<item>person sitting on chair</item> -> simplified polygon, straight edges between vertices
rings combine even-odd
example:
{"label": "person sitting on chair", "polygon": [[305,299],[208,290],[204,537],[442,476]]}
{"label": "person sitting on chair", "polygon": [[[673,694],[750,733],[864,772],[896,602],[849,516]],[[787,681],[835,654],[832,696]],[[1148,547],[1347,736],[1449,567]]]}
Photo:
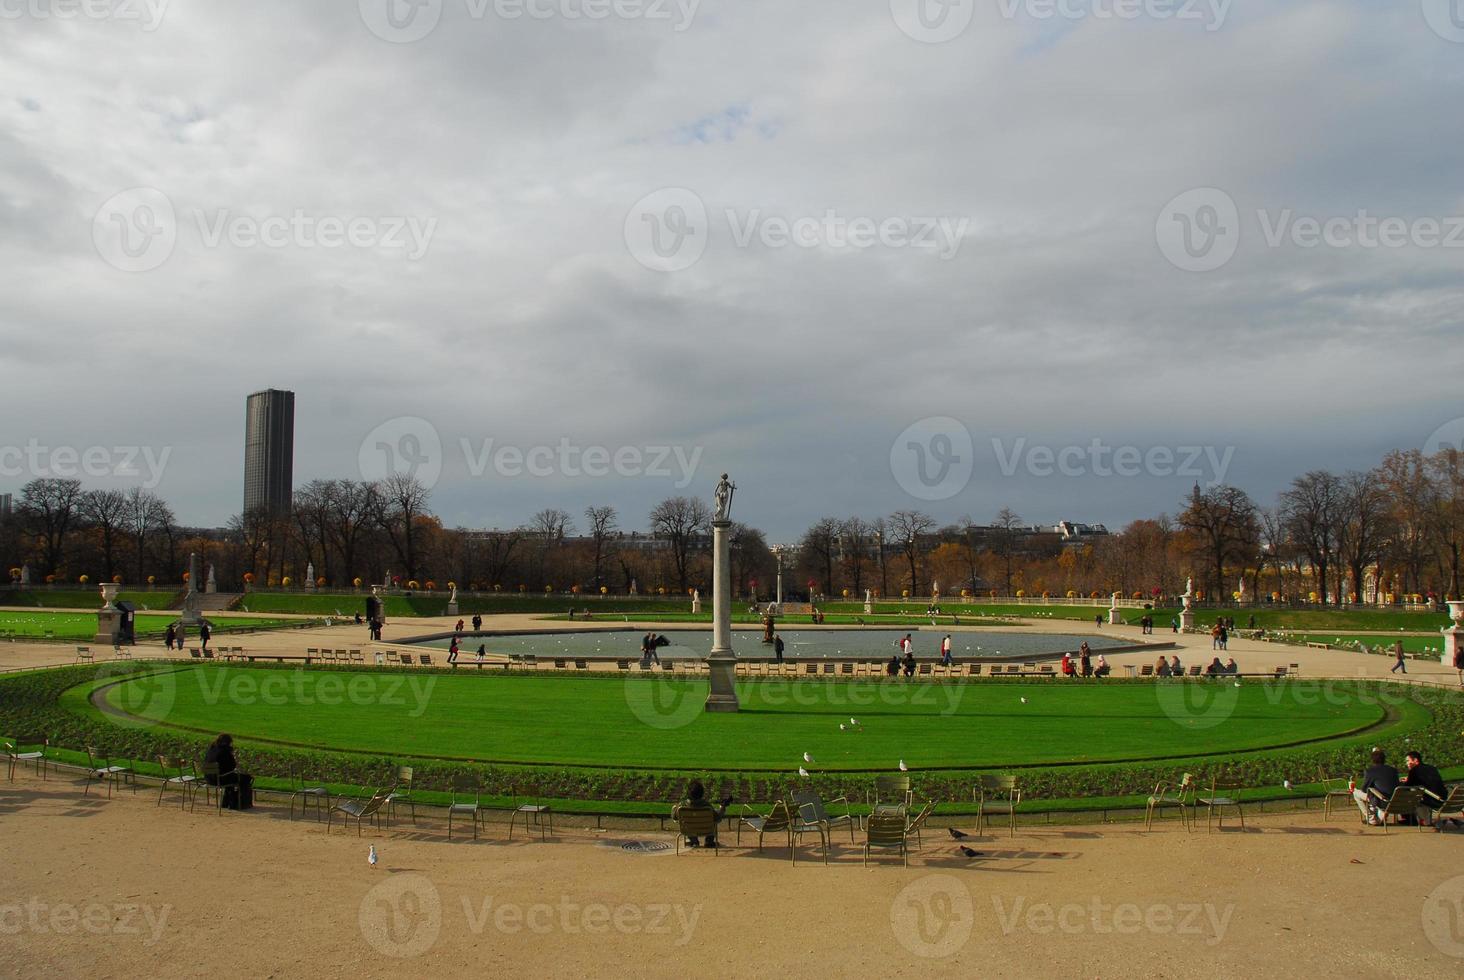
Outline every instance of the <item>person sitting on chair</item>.
{"label": "person sitting on chair", "polygon": [[886,666],[886,672],[889,677],[897,677],[900,671],[900,661],[898,655],[892,654]]}
{"label": "person sitting on chair", "polygon": [[203,759],[205,767],[217,765],[219,773],[206,775],[207,784],[223,788],[221,805],[223,809],[241,810],[249,809],[253,807],[252,776],[239,770],[232,746],[232,736],[222,732],[208,748]]}
{"label": "person sitting on chair", "polygon": [[1423,762],[1420,752],[1414,750],[1407,753],[1405,761],[1407,771],[1401,784],[1423,790],[1425,795],[1416,815],[1420,826],[1432,826],[1434,822],[1434,812],[1449,793],[1440,773],[1436,767]]}
{"label": "person sitting on chair", "polygon": [[904,673],[906,677],[913,677],[916,672],[916,661],[912,651],[907,651],[903,663]]}
{"label": "person sitting on chair", "polygon": [[[681,804],[681,809],[712,810],[715,814],[715,822],[720,822],[725,816],[727,808],[733,802],[733,797],[729,795],[722,800],[719,808],[713,807],[706,798],[706,789],[699,780],[693,780],[688,787],[687,800]],[[718,847],[716,833],[707,836],[705,843],[707,847],[714,848]],[[696,837],[689,837],[688,842],[690,847],[697,847],[701,845],[700,839]]]}
{"label": "person sitting on chair", "polygon": [[1354,798],[1358,805],[1364,819],[1369,825],[1378,826],[1383,822],[1380,812],[1391,797],[1399,784],[1398,771],[1392,766],[1387,764],[1385,753],[1380,749],[1375,749],[1371,755],[1371,764],[1365,772],[1362,785],[1354,791]]}

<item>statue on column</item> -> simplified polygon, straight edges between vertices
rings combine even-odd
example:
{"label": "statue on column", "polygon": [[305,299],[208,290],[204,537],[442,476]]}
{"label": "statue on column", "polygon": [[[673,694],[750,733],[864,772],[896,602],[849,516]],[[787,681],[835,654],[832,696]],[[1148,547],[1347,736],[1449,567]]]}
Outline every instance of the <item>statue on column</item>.
{"label": "statue on column", "polygon": [[733,495],[737,486],[729,480],[728,474],[723,473],[716,488],[714,496],[715,507],[714,514],[714,521],[730,521],[730,508]]}

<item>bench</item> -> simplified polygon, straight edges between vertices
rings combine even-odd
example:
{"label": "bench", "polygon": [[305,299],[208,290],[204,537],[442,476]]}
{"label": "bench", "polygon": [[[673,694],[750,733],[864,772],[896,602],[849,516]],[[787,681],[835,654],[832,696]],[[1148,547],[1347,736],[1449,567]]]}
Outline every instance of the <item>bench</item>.
{"label": "bench", "polygon": [[83,662],[94,662],[94,657],[89,647],[79,646],[76,649],[76,659],[78,663]]}

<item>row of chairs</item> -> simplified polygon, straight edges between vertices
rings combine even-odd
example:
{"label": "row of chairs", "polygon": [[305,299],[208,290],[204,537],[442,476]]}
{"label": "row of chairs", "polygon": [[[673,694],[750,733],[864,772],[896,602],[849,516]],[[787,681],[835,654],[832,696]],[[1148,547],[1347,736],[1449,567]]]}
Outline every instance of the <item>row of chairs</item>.
{"label": "row of chairs", "polygon": [[[77,646],[75,655],[76,663],[94,663],[96,658],[91,646]],[[131,659],[131,648],[115,643],[112,648],[112,655],[114,659]]]}
{"label": "row of chairs", "polygon": [[[1288,665],[1277,665],[1272,673],[1264,676],[1286,677],[1290,676],[1294,677],[1300,675],[1300,667],[1298,663],[1292,663]],[[1151,678],[1156,675],[1156,664],[1143,664],[1138,671],[1138,677]],[[1186,677],[1199,677],[1204,676],[1204,666],[1199,664],[1193,664],[1188,667]],[[1134,667],[1130,665],[1128,669],[1132,675]]]}
{"label": "row of chairs", "polygon": [[188,647],[190,659],[199,660],[209,660],[220,659],[227,661],[242,660],[246,658],[245,648],[238,646],[220,646],[209,649],[198,647]]}

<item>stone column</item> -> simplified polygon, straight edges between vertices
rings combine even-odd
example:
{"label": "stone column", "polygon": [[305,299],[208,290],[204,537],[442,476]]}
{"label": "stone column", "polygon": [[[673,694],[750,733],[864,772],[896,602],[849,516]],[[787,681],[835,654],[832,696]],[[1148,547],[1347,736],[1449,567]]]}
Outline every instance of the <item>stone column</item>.
{"label": "stone column", "polygon": [[710,678],[710,691],[705,707],[708,712],[737,712],[740,707],[735,688],[735,669],[737,658],[732,648],[731,621],[731,580],[730,551],[728,538],[731,526],[730,520],[713,520],[713,646],[707,661]]}

